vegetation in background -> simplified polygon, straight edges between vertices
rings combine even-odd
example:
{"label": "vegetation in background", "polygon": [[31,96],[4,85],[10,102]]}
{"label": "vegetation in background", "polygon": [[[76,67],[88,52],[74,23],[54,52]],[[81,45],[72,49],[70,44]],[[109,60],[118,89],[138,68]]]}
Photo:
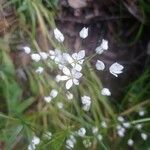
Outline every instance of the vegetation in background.
{"label": "vegetation in background", "polygon": [[[86,63],[83,70],[83,74],[86,75],[82,80],[82,84],[76,87],[71,90],[74,96],[72,100],[68,100],[66,96],[67,91],[63,88],[65,85],[60,85],[55,82],[55,77],[57,74],[56,64],[51,61],[43,60],[37,63],[31,61],[30,56],[20,50],[16,50],[17,42],[22,42],[30,46],[33,53],[40,52],[43,50],[36,38],[38,33],[42,35],[43,47],[47,47],[47,43],[53,46],[51,48],[58,48],[65,52],[65,46],[61,43],[57,42],[50,31],[56,28],[55,22],[54,18],[59,10],[57,0],[9,0],[3,7],[5,8],[9,6],[14,7],[17,23],[10,30],[0,41],[0,118],[0,149],[34,149],[34,146],[28,147],[31,145],[35,145],[36,149],[43,150],[57,150],[66,149],[66,143],[69,138],[72,141],[75,149],[102,149],[106,150],[113,149],[127,149],[131,146],[135,149],[150,149],[149,138],[149,126],[150,119],[149,115],[150,97],[150,71],[148,67],[144,69],[143,74],[136,80],[132,82],[126,90],[124,98],[120,102],[114,101],[116,102],[111,101],[109,97],[101,95],[100,91],[103,89],[101,81],[97,76],[94,70],[90,71],[92,67],[88,61]],[[91,96],[92,104],[90,111],[87,112],[82,109],[81,97],[85,95]],[[57,89],[58,95],[50,103],[46,103],[44,99],[53,89]],[[140,3],[141,9],[144,14],[149,13],[150,6],[143,0]],[[44,67],[44,72],[41,74],[35,73],[38,66]],[[142,31],[141,26],[134,39],[137,40]],[[19,67],[14,65],[18,58]],[[30,61],[24,64],[23,59],[27,59]],[[14,58],[14,52],[18,56]],[[84,129],[86,130],[86,134],[84,133]],[[24,56],[22,58],[22,52]]]}

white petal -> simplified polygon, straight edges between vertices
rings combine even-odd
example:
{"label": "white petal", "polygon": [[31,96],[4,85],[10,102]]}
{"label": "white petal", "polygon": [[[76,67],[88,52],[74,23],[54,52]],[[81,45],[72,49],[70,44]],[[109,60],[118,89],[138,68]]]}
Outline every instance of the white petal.
{"label": "white petal", "polygon": [[70,76],[71,74],[70,70],[66,67],[64,67],[63,70],[62,70],[65,75]]}
{"label": "white petal", "polygon": [[101,46],[103,50],[107,50],[108,48],[108,41],[103,39],[101,45]]}
{"label": "white petal", "polygon": [[58,91],[54,89],[50,92],[50,96],[53,98],[54,98],[58,95]]}
{"label": "white petal", "polygon": [[66,61],[71,64],[72,63],[74,62],[73,58],[67,53],[63,53],[63,56]]}
{"label": "white petal", "polygon": [[111,94],[111,93],[108,88],[104,88],[101,90],[101,94],[106,96],[110,96]]}
{"label": "white petal", "polygon": [[26,46],[22,48],[25,50],[23,51],[27,54],[30,54],[31,52],[31,51],[30,47]]}
{"label": "white petal", "polygon": [[78,56],[78,54],[77,53],[73,53],[72,56],[74,60],[77,60]]}
{"label": "white petal", "polygon": [[66,94],[66,95],[68,99],[69,100],[73,99],[73,94],[68,91]]}
{"label": "white petal", "polygon": [[113,63],[110,67],[109,69],[110,73],[117,77],[118,77],[118,74],[120,74],[124,71],[122,71],[124,67],[123,66],[116,62],[117,63]]}
{"label": "white petal", "polygon": [[46,96],[45,98],[44,96],[44,101],[48,103],[51,102],[52,98],[50,96]]}
{"label": "white petal", "polygon": [[71,77],[65,76],[60,76],[60,80],[63,81],[67,80]]}
{"label": "white petal", "polygon": [[73,83],[76,85],[79,85],[79,81],[77,79],[73,79]]}
{"label": "white petal", "polygon": [[72,87],[73,83],[72,79],[71,79],[67,81],[66,84],[66,89],[70,89]]}
{"label": "white petal", "polygon": [[77,59],[79,60],[84,58],[85,56],[85,50],[82,50],[78,52],[78,58]]}
{"label": "white petal", "polygon": [[80,71],[82,70],[82,66],[78,64],[75,64],[74,67],[75,70]]}
{"label": "white petal", "polygon": [[105,69],[105,65],[102,61],[98,60],[97,59],[96,65],[96,69],[99,70],[104,70]]}
{"label": "white petal", "polygon": [[46,60],[48,58],[48,54],[44,52],[39,52],[40,55],[43,60]]}
{"label": "white petal", "polygon": [[41,74],[44,70],[44,68],[42,67],[38,67],[35,72]]}
{"label": "white petal", "polygon": [[88,35],[88,28],[84,27],[80,32],[79,34],[81,38],[85,39]]}
{"label": "white petal", "polygon": [[35,53],[34,52],[31,56],[31,59],[37,62],[40,61],[41,57],[39,54]]}
{"label": "white petal", "polygon": [[98,46],[95,50],[97,54],[102,54],[104,50],[103,50],[101,46]]}
{"label": "white petal", "polygon": [[56,27],[54,30],[54,35],[56,39],[60,42],[63,42],[64,41],[64,37],[62,33],[60,31],[60,29],[59,31]]}

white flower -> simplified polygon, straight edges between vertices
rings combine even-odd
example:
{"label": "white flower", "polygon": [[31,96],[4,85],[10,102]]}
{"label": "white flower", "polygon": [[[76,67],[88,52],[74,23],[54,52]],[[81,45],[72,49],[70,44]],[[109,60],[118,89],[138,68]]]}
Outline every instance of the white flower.
{"label": "white flower", "polygon": [[85,139],[84,141],[83,139],[83,144],[85,147],[86,148],[92,147],[91,146],[92,144],[90,140],[89,139]]}
{"label": "white flower", "polygon": [[134,141],[131,139],[129,139],[127,143],[130,147],[131,146],[134,144]]}
{"label": "white flower", "polygon": [[52,98],[49,96],[45,96],[44,98],[45,102],[49,103],[50,101],[51,103]]}
{"label": "white flower", "polygon": [[40,142],[40,138],[36,136],[35,135],[32,139],[32,141],[31,141],[33,145],[38,145]]}
{"label": "white flower", "polygon": [[57,107],[60,109],[62,109],[64,106],[62,102],[57,102]]}
{"label": "white flower", "polygon": [[98,127],[93,127],[92,129],[92,133],[95,134],[99,133],[98,132]]}
{"label": "white flower", "polygon": [[57,62],[57,64],[62,61],[62,55],[60,50],[58,49],[53,50],[55,51],[51,50],[49,51],[50,57],[51,59],[55,61],[56,64]]}
{"label": "white flower", "polygon": [[31,52],[31,51],[30,47],[26,46],[22,48],[25,50],[23,51],[27,54],[30,54]]}
{"label": "white flower", "polygon": [[73,94],[68,91],[66,94],[68,100],[74,99],[73,98]]}
{"label": "white flower", "polygon": [[95,50],[97,54],[101,54],[106,50],[108,50],[108,41],[104,39],[103,38],[101,45],[96,48]]}
{"label": "white flower", "polygon": [[66,67],[64,67],[62,71],[63,71],[64,74],[65,75],[61,76],[61,81],[63,81],[67,80],[66,85],[65,84],[66,89],[69,89],[74,85],[72,84],[79,85],[79,80],[82,76],[82,73],[79,72],[75,70],[74,69],[70,70]]}
{"label": "white flower", "polygon": [[84,137],[86,133],[86,129],[82,127],[82,128],[79,129],[77,133],[80,137]]}
{"label": "white flower", "polygon": [[40,142],[40,138],[36,136],[34,136],[31,141],[31,143],[32,144],[28,145],[28,150],[35,150],[36,148],[36,144],[37,146]]}
{"label": "white flower", "polygon": [[35,72],[41,74],[44,70],[44,68],[42,67],[38,67]]}
{"label": "white flower", "polygon": [[98,134],[97,137],[100,142],[103,138],[101,134]]}
{"label": "white flower", "polygon": [[76,140],[74,136],[72,135],[70,135],[69,139],[66,140],[66,147],[69,149],[73,149],[76,142]]}
{"label": "white flower", "polygon": [[56,82],[60,82],[61,80],[61,75],[56,75],[55,80]]}
{"label": "white flower", "polygon": [[98,60],[97,59],[96,65],[95,65],[97,70],[104,70],[105,69],[105,65],[102,61]]}
{"label": "white flower", "polygon": [[39,54],[36,53],[32,53],[34,54],[31,54],[31,59],[37,62],[40,61],[41,57]]}
{"label": "white flower", "polygon": [[120,137],[124,137],[124,133],[123,130],[118,130],[117,133]]}
{"label": "white flower", "polygon": [[51,103],[51,100],[55,98],[56,96],[57,98],[58,92],[58,91],[54,89],[50,92],[50,95],[49,96],[45,96],[44,99],[45,101],[49,103],[50,101]]}
{"label": "white flower", "polygon": [[124,122],[123,125],[125,128],[130,128],[130,123],[128,122]]}
{"label": "white flower", "polygon": [[49,132],[44,133],[44,138],[48,139],[49,141],[52,137],[52,133],[48,131]]}
{"label": "white flower", "polygon": [[107,128],[107,125],[105,121],[103,121],[102,120],[101,125],[103,128]]}
{"label": "white flower", "polygon": [[79,34],[81,38],[85,39],[88,35],[88,28],[84,27],[84,29],[83,27]]}
{"label": "white flower", "polygon": [[124,67],[118,63],[116,63],[118,62],[114,63],[110,66],[109,70],[111,74],[112,74],[116,77],[118,77],[118,74],[120,74],[124,71],[122,71]]}
{"label": "white flower", "polygon": [[29,145],[28,146],[28,150],[35,150],[36,149],[35,145],[31,144]]}
{"label": "white flower", "polygon": [[105,96],[110,96],[111,94],[110,90],[108,88],[104,88],[101,90],[101,94]]}
{"label": "white flower", "polygon": [[82,50],[77,53],[73,53],[71,57],[68,53],[64,53],[63,56],[64,58],[75,70],[80,71],[82,70],[82,65],[84,61],[85,54],[85,50]]}
{"label": "white flower", "polygon": [[54,35],[56,39],[60,42],[63,42],[65,38],[64,39],[64,35],[60,32],[60,30],[56,28],[54,30]]}
{"label": "white flower", "polygon": [[139,131],[142,127],[142,124],[138,124],[135,126]]}
{"label": "white flower", "polygon": [[124,118],[122,116],[118,116],[117,120],[118,119],[119,120],[117,121],[124,122]]}
{"label": "white flower", "polygon": [[83,105],[83,110],[85,111],[89,111],[91,104],[91,98],[88,96],[83,96],[82,98],[81,96],[81,100]]}
{"label": "white flower", "polygon": [[139,116],[141,116],[141,117],[145,115],[145,111],[144,110],[140,110],[139,112]]}
{"label": "white flower", "polygon": [[39,54],[43,60],[46,60],[48,58],[48,54],[45,52],[39,52]]}
{"label": "white flower", "polygon": [[117,128],[117,133],[120,137],[124,137],[125,132],[125,128],[121,127],[123,126],[118,125]]}
{"label": "white flower", "polygon": [[143,140],[147,140],[148,137],[147,134],[143,133],[141,133],[141,136]]}
{"label": "white flower", "polygon": [[54,98],[58,95],[58,91],[54,89],[50,92],[50,96],[53,98]]}

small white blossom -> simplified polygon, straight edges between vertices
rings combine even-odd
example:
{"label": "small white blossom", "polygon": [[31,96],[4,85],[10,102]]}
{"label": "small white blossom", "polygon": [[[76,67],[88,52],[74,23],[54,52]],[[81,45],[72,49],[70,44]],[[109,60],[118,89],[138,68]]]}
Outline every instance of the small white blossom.
{"label": "small white blossom", "polygon": [[31,55],[31,59],[35,61],[36,62],[40,61],[41,57],[39,54],[35,53],[34,53],[32,54]]}
{"label": "small white blossom", "polygon": [[49,132],[44,133],[44,138],[48,139],[49,141],[52,137],[52,133],[48,131]]}
{"label": "small white blossom", "polygon": [[84,29],[83,27],[79,34],[81,38],[85,39],[88,35],[88,28],[84,27]]}
{"label": "small white blossom", "polygon": [[30,47],[26,46],[22,48],[25,50],[23,51],[27,54],[30,54],[31,52],[31,51]]}
{"label": "small white blossom", "polygon": [[57,107],[60,109],[62,109],[64,106],[62,102],[57,102]]}
{"label": "small white blossom", "polygon": [[104,70],[105,69],[105,65],[102,61],[98,60],[97,59],[96,65],[95,65],[97,70]]}
{"label": "small white blossom", "polygon": [[51,102],[52,98],[49,96],[45,96],[44,99],[44,101],[48,103]]}
{"label": "small white blossom", "polygon": [[32,139],[32,143],[35,145],[38,145],[40,142],[40,138],[36,136],[35,135]]}
{"label": "small white blossom", "polygon": [[95,50],[97,54],[101,54],[106,50],[108,50],[108,41],[103,39],[101,45],[96,48]]}
{"label": "small white blossom", "polygon": [[118,118],[117,118],[119,122],[124,122],[124,118],[122,116],[118,116]]}
{"label": "small white blossom", "polygon": [[118,127],[117,133],[120,137],[124,137],[125,131],[125,127],[124,129],[121,125],[119,129]]}
{"label": "small white blossom", "polygon": [[86,133],[86,129],[82,127],[82,128],[79,129],[77,133],[80,137],[84,137]]}
{"label": "small white blossom", "polygon": [[75,144],[76,144],[76,140],[74,136],[73,135],[69,135],[71,136],[66,140],[66,147],[69,149],[73,149]]}
{"label": "small white blossom", "polygon": [[51,100],[55,98],[56,96],[57,98],[58,92],[58,91],[54,89],[51,91],[49,96],[45,96],[44,99],[47,103],[51,102]]}
{"label": "small white blossom", "polygon": [[138,124],[135,126],[139,131],[142,127],[142,124]]}
{"label": "small white blossom", "polygon": [[92,144],[90,140],[89,139],[85,139],[84,141],[83,139],[83,144],[85,147],[86,148],[92,147],[91,146]]}
{"label": "small white blossom", "polygon": [[124,132],[122,130],[118,130],[117,133],[120,137],[124,137]]}
{"label": "small white blossom", "polygon": [[101,134],[98,134],[97,137],[97,138],[100,142],[103,138]]}
{"label": "small white blossom", "polygon": [[66,89],[69,89],[74,85],[72,84],[79,85],[79,80],[82,76],[82,73],[79,72],[75,70],[74,69],[70,70],[66,67],[64,67],[62,71],[63,71],[64,75],[62,76],[61,77],[61,81],[66,81],[67,79],[66,86],[65,84]]}
{"label": "small white blossom", "polygon": [[39,52],[39,54],[41,57],[41,59],[46,60],[48,58],[48,54],[45,52]]}
{"label": "small white blossom", "polygon": [[131,146],[135,143],[134,142],[132,139],[129,139],[127,142],[128,145]]}
{"label": "small white blossom", "polygon": [[64,53],[63,56],[64,58],[73,68],[74,69],[78,71],[81,71],[82,69],[82,65],[84,61],[85,54],[85,50],[82,50],[77,53],[73,53],[71,56],[67,53]]}
{"label": "small white blossom", "polygon": [[61,80],[61,75],[56,75],[55,80],[56,82],[60,82]]}
{"label": "small white blossom", "polygon": [[104,88],[101,90],[101,94],[105,96],[111,96],[111,93],[109,89],[108,88]]}
{"label": "small white blossom", "polygon": [[58,91],[54,89],[52,89],[52,91],[50,93],[51,98],[55,98],[58,94]]}
{"label": "small white blossom", "polygon": [[85,111],[89,111],[91,104],[91,98],[88,96],[83,96],[82,98],[81,96],[81,100],[83,105],[83,110]]}
{"label": "small white blossom", "polygon": [[62,63],[63,61],[63,59],[61,51],[58,49],[54,49],[56,50],[49,50],[50,58],[55,61],[56,64]]}
{"label": "small white blossom", "polygon": [[101,125],[103,128],[107,128],[107,125],[105,121],[103,121],[102,120]]}
{"label": "small white blossom", "polygon": [[140,110],[139,112],[139,116],[141,116],[141,117],[145,115],[145,111],[144,110]]}
{"label": "small white blossom", "polygon": [[40,142],[40,138],[36,136],[34,136],[31,141],[31,143],[32,144],[28,145],[28,150],[35,150],[36,148],[36,144],[37,146]]}
{"label": "small white blossom", "polygon": [[41,74],[44,70],[44,68],[42,67],[38,67],[35,72],[39,74]]}
{"label": "small white blossom", "polygon": [[66,94],[68,100],[74,99],[73,98],[73,94],[68,91]]}
{"label": "small white blossom", "polygon": [[125,128],[130,128],[130,125],[132,125],[128,122],[124,122],[123,125]]}
{"label": "small white blossom", "polygon": [[148,136],[147,134],[143,133],[141,133],[141,137],[143,140],[147,140]]}
{"label": "small white blossom", "polygon": [[93,127],[92,129],[92,133],[95,134],[99,133],[98,132],[98,127]]}
{"label": "small white blossom", "polygon": [[116,62],[117,63],[113,63],[110,67],[109,70],[111,74],[112,74],[116,77],[118,77],[118,74],[120,74],[124,71],[122,71],[124,67],[120,64]]}
{"label": "small white blossom", "polygon": [[54,31],[54,35],[57,40],[62,43],[64,40],[65,39],[63,34],[61,33],[59,29],[55,28]]}

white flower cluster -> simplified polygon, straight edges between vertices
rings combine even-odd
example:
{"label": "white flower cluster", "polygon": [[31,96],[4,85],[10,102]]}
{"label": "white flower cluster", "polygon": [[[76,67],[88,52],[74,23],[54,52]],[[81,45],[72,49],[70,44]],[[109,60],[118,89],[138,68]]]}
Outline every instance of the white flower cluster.
{"label": "white flower cluster", "polygon": [[28,150],[35,150],[36,148],[36,144],[37,146],[40,142],[40,138],[36,136],[34,136],[31,141],[30,145],[28,145]]}

